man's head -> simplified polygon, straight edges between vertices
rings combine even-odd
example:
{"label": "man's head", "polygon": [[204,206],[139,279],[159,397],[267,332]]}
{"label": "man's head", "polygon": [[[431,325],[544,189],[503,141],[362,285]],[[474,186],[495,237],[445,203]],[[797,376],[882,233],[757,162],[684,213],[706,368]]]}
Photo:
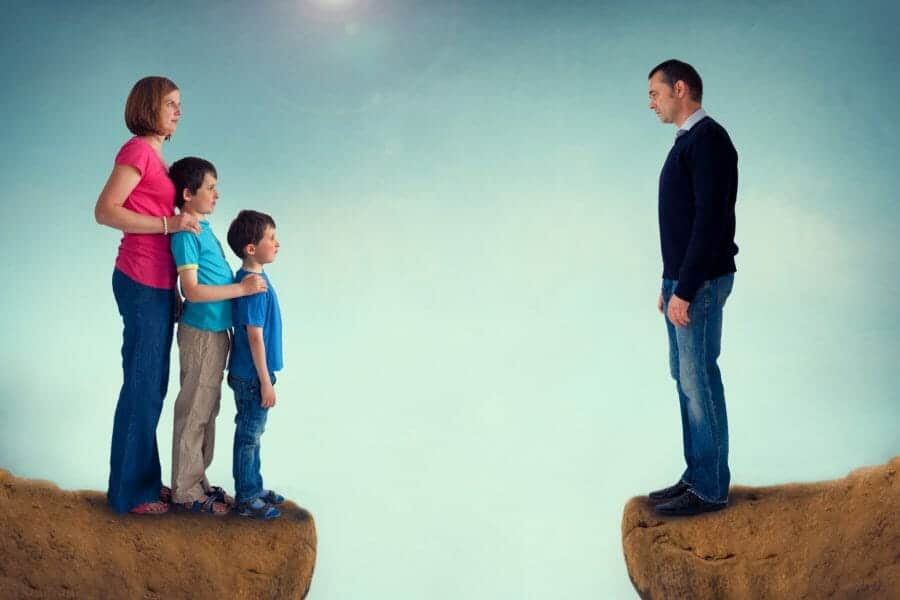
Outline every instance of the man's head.
{"label": "man's head", "polygon": [[674,123],[679,126],[691,114],[700,108],[702,100],[702,81],[698,73],[691,65],[675,59],[671,59],[661,63],[652,69],[648,75],[649,87],[650,109],[655,111],[662,123]]}
{"label": "man's head", "polygon": [[230,226],[227,235],[228,244],[238,257],[244,260],[251,259],[260,264],[267,264],[273,262],[280,245],[275,236],[275,223],[271,216],[263,213],[251,210],[242,210],[233,221]]}
{"label": "man's head", "polygon": [[175,185],[175,205],[183,211],[188,211],[196,214],[205,215],[212,213],[219,195],[216,187],[217,179],[217,172],[213,164],[205,159],[194,157],[186,157],[177,161],[170,166],[168,175]]}

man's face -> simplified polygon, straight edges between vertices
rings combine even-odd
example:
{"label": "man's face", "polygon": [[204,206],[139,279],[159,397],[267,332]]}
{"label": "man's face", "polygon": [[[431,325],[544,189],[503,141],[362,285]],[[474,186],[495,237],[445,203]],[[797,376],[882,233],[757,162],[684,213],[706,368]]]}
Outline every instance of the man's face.
{"label": "man's face", "polygon": [[662,123],[673,123],[680,109],[680,100],[676,95],[672,87],[663,81],[663,75],[661,71],[657,71],[649,80],[649,95],[650,101],[649,108],[655,112]]}

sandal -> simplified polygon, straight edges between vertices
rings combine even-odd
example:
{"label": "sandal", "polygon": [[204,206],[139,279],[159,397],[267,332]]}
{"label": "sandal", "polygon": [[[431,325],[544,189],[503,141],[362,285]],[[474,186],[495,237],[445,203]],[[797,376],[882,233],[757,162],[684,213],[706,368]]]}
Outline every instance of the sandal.
{"label": "sandal", "polygon": [[265,501],[259,508],[254,508],[251,502],[246,502],[238,505],[235,509],[240,516],[249,517],[261,520],[268,520],[276,518],[280,516],[281,512],[271,504]]}
{"label": "sandal", "polygon": [[166,503],[171,503],[172,499],[172,491],[170,487],[163,485],[160,490],[159,497],[159,501]]}
{"label": "sandal", "polygon": [[136,506],[129,510],[129,513],[139,515],[155,515],[168,513],[169,508],[169,504],[158,500],[155,501],[143,503]]}
{"label": "sandal", "polygon": [[263,501],[273,505],[278,505],[285,502],[285,497],[279,494],[273,490],[264,490],[264,493],[258,497]]}
{"label": "sandal", "polygon": [[216,516],[223,516],[228,514],[230,506],[218,500],[218,496],[209,494],[202,500],[197,500],[192,503],[185,503],[176,505],[182,509],[187,510],[193,513],[207,513]]}
{"label": "sandal", "polygon": [[231,508],[235,506],[235,499],[231,496],[227,495],[227,493],[222,487],[218,486],[211,486],[206,493],[211,496],[215,497],[217,501],[221,502],[227,505]]}

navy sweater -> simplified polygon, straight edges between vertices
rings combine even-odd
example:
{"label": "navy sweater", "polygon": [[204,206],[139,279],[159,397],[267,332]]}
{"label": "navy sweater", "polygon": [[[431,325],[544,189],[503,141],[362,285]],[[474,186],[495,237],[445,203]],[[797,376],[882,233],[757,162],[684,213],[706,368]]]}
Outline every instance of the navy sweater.
{"label": "navy sweater", "polygon": [[661,172],[659,186],[659,214],[660,238],[663,262],[663,278],[679,281],[674,294],[687,301],[692,301],[697,291],[705,281],[736,271],[734,257],[739,249],[734,242],[735,226],[735,207],[738,177],[736,151],[725,129],[711,118],[705,117],[677,139],[669,153]]}

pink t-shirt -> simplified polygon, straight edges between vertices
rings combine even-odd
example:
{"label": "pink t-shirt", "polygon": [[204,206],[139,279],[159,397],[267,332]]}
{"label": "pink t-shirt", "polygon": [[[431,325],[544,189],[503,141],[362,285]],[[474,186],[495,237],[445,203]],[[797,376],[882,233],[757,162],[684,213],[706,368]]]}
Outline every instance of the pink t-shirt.
{"label": "pink t-shirt", "polygon": [[[133,137],[123,145],[115,159],[115,165],[130,165],[139,171],[142,178],[122,205],[126,208],[140,214],[160,217],[173,215],[175,188],[167,173],[167,169],[154,149],[147,141],[139,137]],[[135,281],[154,288],[174,289],[177,276],[168,238],[163,234],[145,234],[125,233],[120,244],[115,266]]]}

